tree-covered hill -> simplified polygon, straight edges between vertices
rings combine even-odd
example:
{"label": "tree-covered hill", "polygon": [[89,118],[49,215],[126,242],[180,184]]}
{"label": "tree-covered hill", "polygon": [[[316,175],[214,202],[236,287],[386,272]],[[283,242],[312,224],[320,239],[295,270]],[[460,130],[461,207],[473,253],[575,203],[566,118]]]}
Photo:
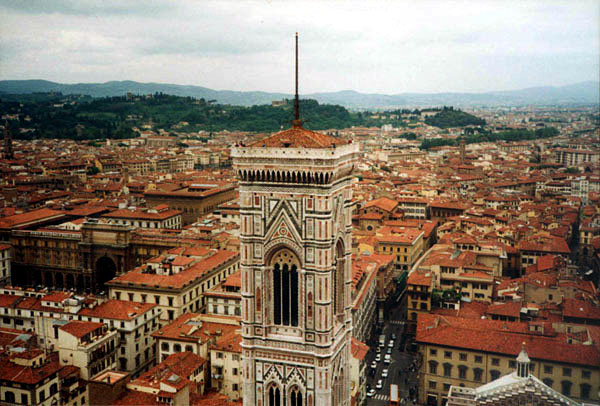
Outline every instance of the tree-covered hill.
{"label": "tree-covered hill", "polygon": [[[135,135],[131,128],[151,123],[153,128],[188,133],[200,131],[216,132],[221,130],[259,132],[270,132],[289,127],[293,119],[293,103],[289,102],[279,106],[259,105],[248,107],[216,104],[212,101],[157,93],[144,96],[93,98],[86,96],[49,93],[39,93],[24,95],[0,95],[0,114],[18,117],[18,127],[29,129],[22,133],[13,132],[15,138],[70,138],[74,139],[127,138]],[[301,117],[306,128],[316,130],[347,128],[353,126],[369,126],[387,124],[399,126],[404,124],[399,116],[392,118],[372,118],[369,112],[351,112],[342,106],[321,104],[314,100],[300,100]]]}
{"label": "tree-covered hill", "polygon": [[[555,137],[559,135],[559,131],[553,127],[545,127],[534,130],[518,129],[501,131],[493,133],[486,131],[476,134],[474,132],[464,137],[465,143],[469,144],[486,142],[507,141],[521,141]],[[431,139],[424,139],[421,144],[420,149],[429,149],[434,147],[447,146],[454,146],[459,145],[461,139],[435,138]]]}
{"label": "tree-covered hill", "polygon": [[424,123],[441,128],[462,127],[470,125],[474,125],[478,126],[486,124],[485,120],[479,118],[473,115],[460,110],[456,110],[452,107],[444,107],[440,112],[435,115],[426,118]]}

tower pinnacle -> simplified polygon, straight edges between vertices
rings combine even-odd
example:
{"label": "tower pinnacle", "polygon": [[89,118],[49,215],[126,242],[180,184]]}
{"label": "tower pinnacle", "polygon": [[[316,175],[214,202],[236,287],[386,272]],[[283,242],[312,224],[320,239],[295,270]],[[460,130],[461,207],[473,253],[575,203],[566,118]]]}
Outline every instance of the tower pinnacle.
{"label": "tower pinnacle", "polygon": [[294,114],[293,127],[301,127],[301,123],[299,113],[299,105],[298,82],[298,34],[296,31],[295,40],[295,89],[294,110]]}

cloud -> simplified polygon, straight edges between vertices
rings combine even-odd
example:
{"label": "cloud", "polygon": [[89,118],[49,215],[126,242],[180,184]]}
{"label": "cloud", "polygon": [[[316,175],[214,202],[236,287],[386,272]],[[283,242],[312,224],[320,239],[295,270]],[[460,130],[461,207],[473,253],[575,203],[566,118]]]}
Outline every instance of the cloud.
{"label": "cloud", "polygon": [[300,32],[300,61],[301,91],[305,93],[346,89],[383,93],[494,90],[551,84],[559,85],[580,81],[598,79],[600,2],[594,1],[458,1],[424,0],[419,2],[399,1],[245,1],[148,0],[94,1],[0,0],[3,23],[0,27],[0,79],[35,77],[64,82],[88,82],[126,79],[197,85],[220,89],[290,92],[293,84],[293,34]]}
{"label": "cloud", "polygon": [[142,1],[134,0],[109,0],[105,1],[91,0],[0,0],[0,7],[25,14],[40,15],[54,14],[84,16],[97,16],[128,15],[135,14],[139,16],[155,16],[172,10],[177,7],[178,2],[169,2],[162,0],[146,0]]}

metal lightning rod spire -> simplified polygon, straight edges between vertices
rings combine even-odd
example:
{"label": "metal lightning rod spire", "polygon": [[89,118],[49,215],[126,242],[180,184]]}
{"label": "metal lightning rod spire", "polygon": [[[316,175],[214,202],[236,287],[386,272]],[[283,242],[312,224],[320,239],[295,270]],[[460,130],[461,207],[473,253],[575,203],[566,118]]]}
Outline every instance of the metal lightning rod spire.
{"label": "metal lightning rod spire", "polygon": [[296,127],[302,126],[301,125],[299,114],[299,105],[298,82],[298,34],[296,31],[295,40],[295,89],[294,112],[294,119],[293,126]]}

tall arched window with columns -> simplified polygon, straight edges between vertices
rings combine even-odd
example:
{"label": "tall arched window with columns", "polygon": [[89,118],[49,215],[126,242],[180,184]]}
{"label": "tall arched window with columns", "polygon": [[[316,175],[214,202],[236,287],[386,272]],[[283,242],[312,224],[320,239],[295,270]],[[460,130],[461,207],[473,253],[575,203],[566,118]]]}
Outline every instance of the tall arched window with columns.
{"label": "tall arched window with columns", "polygon": [[342,321],[345,305],[344,300],[345,274],[345,252],[342,240],[340,239],[337,243],[335,248],[336,258],[335,264],[336,268],[334,278],[334,298],[335,314],[338,319]]}
{"label": "tall arched window with columns", "polygon": [[282,248],[274,254],[271,261],[273,288],[273,321],[275,325],[291,326],[298,327],[299,276],[300,264],[296,255],[290,250],[286,248]]}
{"label": "tall arched window with columns", "polygon": [[281,406],[281,393],[279,388],[274,386],[269,387],[268,396],[268,406]]}
{"label": "tall arched window with columns", "polygon": [[289,405],[287,406],[303,406],[303,398],[301,390],[296,386],[290,390],[289,395]]}

